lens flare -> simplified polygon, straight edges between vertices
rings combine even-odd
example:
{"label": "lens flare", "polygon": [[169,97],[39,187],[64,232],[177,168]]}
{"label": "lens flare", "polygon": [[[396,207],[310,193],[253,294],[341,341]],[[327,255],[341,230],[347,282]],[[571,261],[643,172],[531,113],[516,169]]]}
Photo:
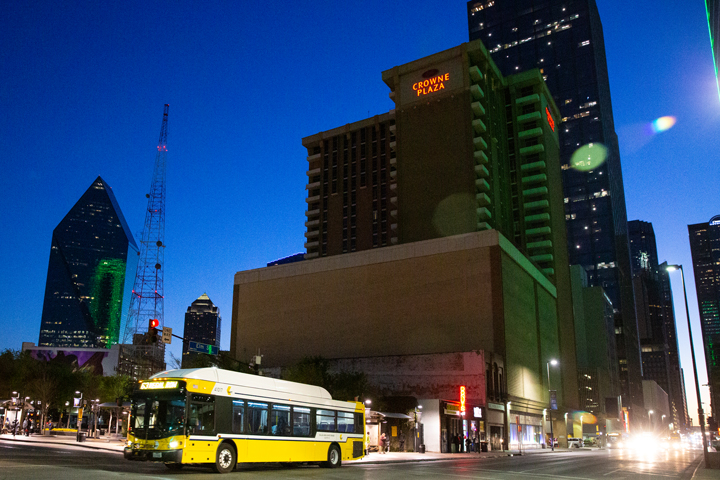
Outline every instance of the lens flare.
{"label": "lens flare", "polygon": [[664,116],[657,119],[652,122],[652,129],[654,133],[659,133],[664,132],[668,130],[674,126],[677,120],[674,116]]}
{"label": "lens flare", "polygon": [[580,171],[590,171],[595,169],[604,163],[607,158],[608,150],[602,143],[590,143],[577,149],[573,154],[571,158],[571,167]]}

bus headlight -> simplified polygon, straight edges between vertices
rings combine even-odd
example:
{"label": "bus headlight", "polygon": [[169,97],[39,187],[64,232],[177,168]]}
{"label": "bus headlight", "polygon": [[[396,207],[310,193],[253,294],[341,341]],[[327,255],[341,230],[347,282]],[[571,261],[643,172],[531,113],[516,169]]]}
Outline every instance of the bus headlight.
{"label": "bus headlight", "polygon": [[169,443],[169,447],[172,449],[173,449],[177,448],[180,444],[181,443],[177,441],[173,441]]}

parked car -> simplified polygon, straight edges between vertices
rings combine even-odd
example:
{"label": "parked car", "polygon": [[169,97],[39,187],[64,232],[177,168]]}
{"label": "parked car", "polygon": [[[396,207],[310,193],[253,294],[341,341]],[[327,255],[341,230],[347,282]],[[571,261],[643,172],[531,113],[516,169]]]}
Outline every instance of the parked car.
{"label": "parked car", "polygon": [[583,442],[581,438],[568,437],[568,448],[579,448],[581,447]]}

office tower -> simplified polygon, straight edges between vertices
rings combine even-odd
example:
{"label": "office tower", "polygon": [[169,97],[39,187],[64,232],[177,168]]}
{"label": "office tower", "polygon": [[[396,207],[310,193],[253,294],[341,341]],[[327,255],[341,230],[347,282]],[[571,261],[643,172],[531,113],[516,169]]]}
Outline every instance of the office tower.
{"label": "office tower", "polygon": [[118,342],[123,307],[127,305],[126,271],[133,271],[138,249],[110,186],[100,176],[92,184],[53,231],[39,339],[39,346],[78,347],[109,347]]}
{"label": "office tower", "polygon": [[718,62],[720,59],[720,45],[718,42],[720,35],[720,0],[705,0],[706,12],[710,36],[713,59],[713,64],[715,68],[716,82],[718,86],[718,91],[720,95],[720,78],[718,78]]}
{"label": "office tower", "polygon": [[[480,39],[485,43],[500,71],[507,75],[517,71],[539,68],[561,112],[561,122],[558,123],[570,265],[581,264],[586,270],[590,285],[602,286],[614,306],[621,389],[625,406],[635,406],[640,416],[643,410],[640,355],[629,260],[626,211],[618,144],[614,127],[602,27],[595,0],[551,0],[539,2],[528,0],[483,0],[467,2],[470,40]],[[593,153],[596,148],[606,153],[607,157]]]}
{"label": "office tower", "polygon": [[537,69],[504,77],[495,66],[481,42],[471,42],[383,72],[382,77],[397,108],[392,111],[302,139],[308,153],[307,259],[334,255],[494,229],[508,239],[557,287],[562,349],[561,365],[568,405],[576,405],[576,384],[574,334],[562,199],[561,173],[558,161],[557,109]]}
{"label": "office tower", "polygon": [[218,307],[214,305],[210,298],[204,293],[189,306],[185,315],[184,334],[182,360],[182,368],[191,368],[191,363],[196,353],[189,351],[189,341],[198,342],[207,345],[211,345],[220,348],[221,330],[221,320]]}
{"label": "office tower", "polygon": [[712,416],[716,419],[718,414],[716,402],[720,401],[720,214],[706,223],[693,224],[688,226],[695,282],[707,371],[710,389]]}
{"label": "office tower", "polygon": [[667,422],[683,430],[687,422],[686,403],[682,385],[673,302],[666,262],[659,265],[654,229],[651,223],[638,220],[628,222],[628,229],[639,336],[641,344],[641,356],[643,364],[643,380],[653,380],[667,393],[670,404],[670,417]]}

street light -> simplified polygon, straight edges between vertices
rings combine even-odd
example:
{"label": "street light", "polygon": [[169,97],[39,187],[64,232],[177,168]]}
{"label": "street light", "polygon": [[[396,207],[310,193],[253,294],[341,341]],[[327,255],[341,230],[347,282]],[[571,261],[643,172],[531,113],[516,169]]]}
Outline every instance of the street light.
{"label": "street light", "polygon": [[413,450],[416,454],[417,453],[419,449],[419,434],[417,424],[418,426],[418,421],[417,417],[418,413],[421,413],[422,407],[423,409],[422,405],[419,405],[415,407],[414,412],[414,441]]}
{"label": "street light", "polygon": [[702,435],[704,460],[706,467],[709,463],[707,444],[707,439],[705,435],[705,427],[704,412],[702,406],[700,390],[695,355],[693,339],[687,297],[686,286],[684,276],[684,271],[682,265],[667,265],[666,269],[668,272],[680,270],[683,288],[685,306],[686,308],[686,315],[690,340],[691,354],[694,377],[698,407],[699,422]]}
{"label": "street light", "polygon": [[76,441],[80,443],[80,437],[82,422],[82,416],[83,412],[82,403],[83,393],[79,391],[75,391],[75,394],[80,394],[80,400],[78,406],[78,418],[77,422]]}
{"label": "street light", "polygon": [[651,415],[655,412],[653,410],[649,410],[648,412],[649,426],[651,430],[653,427],[652,423],[652,419]]}
{"label": "street light", "polygon": [[547,366],[548,388],[550,405],[549,412],[550,432],[551,436],[550,441],[551,447],[551,451],[555,452],[554,451],[554,435],[552,419],[552,403],[551,399],[550,378],[550,365],[556,366],[558,364],[558,360],[552,359],[546,364]]}

